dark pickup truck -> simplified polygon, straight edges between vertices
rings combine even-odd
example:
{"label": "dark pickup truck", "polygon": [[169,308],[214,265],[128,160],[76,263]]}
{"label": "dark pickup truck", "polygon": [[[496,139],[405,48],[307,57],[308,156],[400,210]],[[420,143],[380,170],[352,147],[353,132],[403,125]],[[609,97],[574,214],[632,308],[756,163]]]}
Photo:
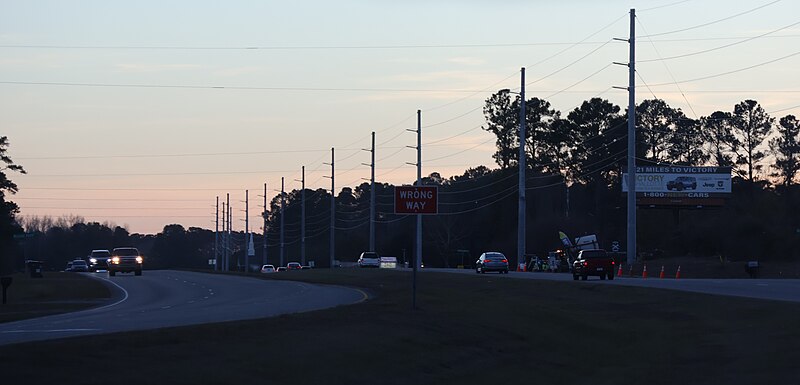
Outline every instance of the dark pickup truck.
{"label": "dark pickup truck", "polygon": [[614,270],[615,262],[613,258],[609,256],[605,250],[601,249],[593,249],[589,250],[581,250],[572,265],[573,279],[577,281],[579,277],[583,280],[587,280],[587,276],[599,276],[603,281],[607,276],[609,280],[614,280]]}

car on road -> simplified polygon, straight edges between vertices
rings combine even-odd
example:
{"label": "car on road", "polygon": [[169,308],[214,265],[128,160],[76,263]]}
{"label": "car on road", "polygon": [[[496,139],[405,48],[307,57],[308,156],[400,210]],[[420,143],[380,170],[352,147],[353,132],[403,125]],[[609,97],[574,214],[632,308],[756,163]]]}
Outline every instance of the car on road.
{"label": "car on road", "polygon": [[274,265],[266,264],[267,265],[263,265],[261,269],[261,273],[272,273],[276,272]]}
{"label": "car on road", "polygon": [[287,265],[287,269],[290,270],[301,270],[302,268],[301,264],[297,262],[289,262]]}
{"label": "car on road", "polygon": [[136,276],[142,275],[143,259],[138,249],[133,247],[120,247],[112,250],[111,257],[108,268],[108,272],[110,276],[114,276],[118,272],[134,272]]}
{"label": "car on road", "polygon": [[697,190],[697,181],[695,177],[685,176],[680,176],[675,179],[667,182],[667,190],[674,190],[681,191],[687,189]]}
{"label": "car on road", "polygon": [[357,263],[360,268],[365,268],[370,267],[379,268],[381,263],[379,254],[375,252],[363,252],[360,256]]}
{"label": "car on road", "polygon": [[72,261],[71,271],[74,272],[89,272],[89,265],[84,260],[80,259],[75,259],[77,260]]}
{"label": "car on road", "polygon": [[287,271],[287,267],[283,266],[280,266],[276,268],[276,272],[285,272]]}
{"label": "car on road", "polygon": [[573,279],[577,281],[579,277],[583,280],[587,280],[587,276],[599,276],[602,281],[606,278],[610,280],[614,280],[614,271],[615,261],[604,249],[589,249],[587,250],[581,250],[573,263]]}
{"label": "car on road", "polygon": [[486,252],[481,254],[481,255],[475,264],[476,268],[476,273],[482,274],[488,271],[496,271],[502,274],[508,274],[509,270],[509,265],[508,260],[501,252]]}
{"label": "car on road", "polygon": [[67,265],[64,271],[67,272],[72,272],[72,267],[73,263],[74,262],[70,261],[66,263],[68,264]]}
{"label": "car on road", "polygon": [[108,261],[111,257],[111,254],[109,250],[101,249],[95,249],[97,250],[92,250],[88,257],[89,261],[89,271],[95,272],[108,269]]}

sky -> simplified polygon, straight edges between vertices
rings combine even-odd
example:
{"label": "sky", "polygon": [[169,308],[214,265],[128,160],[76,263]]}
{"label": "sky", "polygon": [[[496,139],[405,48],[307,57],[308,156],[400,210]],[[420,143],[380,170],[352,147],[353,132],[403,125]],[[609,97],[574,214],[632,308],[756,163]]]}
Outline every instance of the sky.
{"label": "sky", "polygon": [[250,229],[258,232],[266,182],[270,199],[279,193],[282,177],[287,191],[301,188],[301,167],[305,167],[306,188],[329,188],[331,148],[335,148],[336,188],[354,187],[370,177],[371,132],[376,132],[376,181],[401,185],[415,180],[416,138],[416,110],[421,110],[424,176],[436,171],[449,178],[479,164],[493,168],[494,135],[482,130],[484,100],[499,89],[520,90],[520,68],[526,67],[526,96],[544,98],[564,115],[592,97],[601,97],[626,108],[628,93],[613,86],[627,87],[627,67],[611,63],[629,61],[627,40],[630,30],[629,9],[636,9],[636,101],[658,97],[693,118],[731,109],[745,99],[755,99],[773,116],[800,115],[800,0],[733,2],[723,0],[399,1],[367,0],[317,1],[18,1],[0,0],[0,134],[10,138],[9,156],[28,173],[8,175],[20,189],[11,199],[19,205],[21,216],[82,216],[87,220],[122,226],[135,233],[157,233],[170,223],[214,229],[216,197],[231,196],[235,231],[244,230],[245,190],[249,190]]}

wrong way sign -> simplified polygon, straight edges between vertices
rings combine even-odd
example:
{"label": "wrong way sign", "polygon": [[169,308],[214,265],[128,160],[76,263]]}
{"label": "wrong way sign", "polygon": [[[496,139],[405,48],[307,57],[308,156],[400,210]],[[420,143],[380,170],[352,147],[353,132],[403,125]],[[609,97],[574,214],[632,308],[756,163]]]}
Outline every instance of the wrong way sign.
{"label": "wrong way sign", "polygon": [[435,186],[396,186],[394,195],[395,209],[395,214],[438,214],[438,188]]}

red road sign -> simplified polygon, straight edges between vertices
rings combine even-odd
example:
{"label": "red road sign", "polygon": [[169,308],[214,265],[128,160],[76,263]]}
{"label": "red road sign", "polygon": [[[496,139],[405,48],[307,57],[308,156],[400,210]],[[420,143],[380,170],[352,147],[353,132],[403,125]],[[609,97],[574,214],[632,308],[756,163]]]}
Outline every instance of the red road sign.
{"label": "red road sign", "polygon": [[394,197],[396,214],[437,214],[438,210],[438,188],[435,186],[395,186],[395,192]]}

